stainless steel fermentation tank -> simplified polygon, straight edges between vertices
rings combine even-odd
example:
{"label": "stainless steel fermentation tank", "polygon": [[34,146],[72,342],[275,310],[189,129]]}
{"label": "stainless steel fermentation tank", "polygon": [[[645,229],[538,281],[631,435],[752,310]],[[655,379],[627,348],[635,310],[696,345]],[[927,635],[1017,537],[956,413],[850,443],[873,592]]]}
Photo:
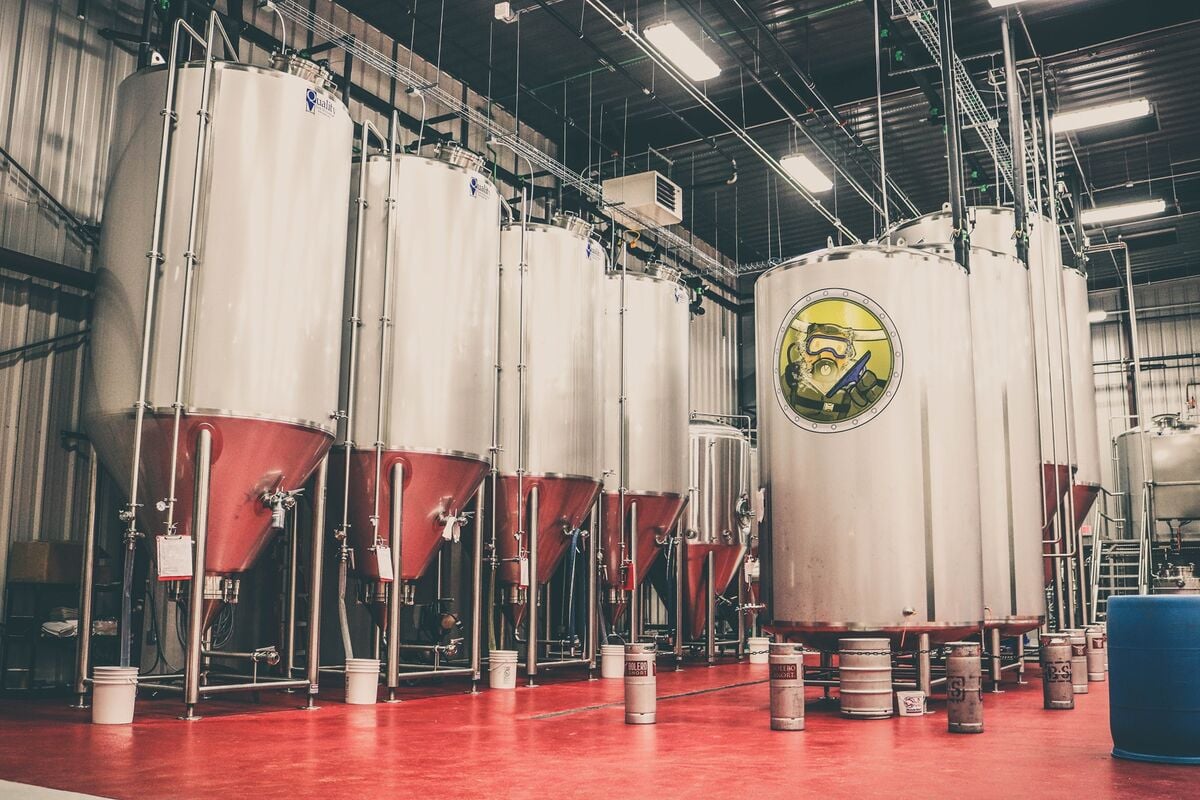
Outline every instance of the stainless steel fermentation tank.
{"label": "stainless steel fermentation tank", "polygon": [[549,583],[594,504],[600,490],[602,421],[601,416],[602,350],[600,346],[602,309],[601,292],[608,257],[587,223],[575,216],[561,215],[548,224],[514,223],[501,233],[500,448],[497,458],[496,539],[503,598],[513,624],[520,624],[526,610],[529,587]]}
{"label": "stainless steel fermentation tank", "polygon": [[466,508],[488,469],[493,437],[500,203],[498,190],[481,170],[481,157],[450,145],[434,156],[371,154],[355,164],[347,277],[348,314],[343,339],[343,401],[349,413],[338,452],[343,464],[348,450],[349,471],[344,475],[346,540],[353,549],[355,570],[368,585],[364,595],[381,629],[389,628],[381,584],[397,581],[401,590],[390,593],[407,602],[414,582],[425,573],[445,541],[458,540]]}
{"label": "stainless steel fermentation tank", "polygon": [[639,587],[675,528],[688,496],[688,367],[689,315],[688,298],[674,270],[652,265],[647,271],[617,270],[605,277],[604,392],[604,426],[601,561],[605,609],[612,627],[630,602],[630,632],[635,639],[640,631]]}
{"label": "stainless steel fermentation tank", "polygon": [[[1099,470],[1094,389],[1091,376],[1090,336],[1086,319],[1086,286],[1084,282],[1081,315],[1078,285],[1070,276],[1074,270],[1063,270],[1059,232],[1048,218],[1031,213],[1029,254],[1035,355],[1037,367],[1037,395],[1044,494],[1044,539],[1053,538],[1053,520],[1063,505],[1074,506],[1076,521],[1084,519],[1097,491]],[[969,210],[971,245],[1016,258],[1015,225],[1012,208],[974,207]],[[937,212],[897,226],[892,239],[911,246],[952,245],[950,212]],[[1066,502],[1068,491],[1075,495],[1070,504]],[[1072,491],[1072,478],[1078,486]]]}
{"label": "stainless steel fermentation tank", "polygon": [[[1013,256],[975,246],[971,250],[970,291],[979,468],[980,524],[983,553],[983,598],[985,626],[1010,636],[1037,628],[1046,615],[1042,546],[1042,490],[1039,478],[1040,453],[1036,371],[1033,344],[1034,333],[1029,271]],[[953,247],[921,244],[917,248],[953,258]],[[907,240],[908,225],[902,225],[895,235]],[[998,244],[994,229],[989,244]],[[921,227],[923,218],[911,224]]]}
{"label": "stainless steel fermentation tank", "polygon": [[[1183,545],[1194,546],[1200,541],[1200,534],[1182,524],[1200,519],[1200,424],[1195,420],[1172,414],[1157,416],[1150,425],[1129,430],[1116,438],[1117,476],[1119,492],[1124,496],[1125,537],[1132,539],[1142,537],[1149,529],[1152,546],[1176,549]],[[1166,531],[1159,528],[1159,522],[1168,526]]]}
{"label": "stainless steel fermentation tank", "polygon": [[822,251],[787,262],[764,273],[755,285],[760,461],[766,496],[765,526],[769,550],[763,569],[770,623],[763,625],[785,639],[807,641],[830,651],[846,633],[884,635],[915,647],[921,639],[949,641],[979,629],[983,619],[979,501],[972,344],[967,275],[952,259],[898,247],[857,246]]}
{"label": "stainless steel fermentation tank", "polygon": [[700,419],[691,421],[689,428],[689,456],[690,478],[689,499],[683,522],[683,578],[684,606],[690,636],[697,637],[706,634],[706,624],[715,613],[715,596],[725,592],[741,564],[749,546],[751,512],[750,481],[751,451],[749,438],[745,432],[727,424]]}
{"label": "stainless steel fermentation tank", "polygon": [[[340,263],[345,249],[345,205],[340,198],[349,186],[352,123],[323,71],[309,62],[281,58],[274,69],[218,60],[143,69],[123,81],[118,90],[101,245],[90,364],[84,386],[83,421],[101,459],[131,499],[124,518],[133,542],[138,524],[153,545],[156,534],[193,536],[197,578],[190,587],[186,702],[191,710],[202,693],[223,687],[198,687],[200,636],[223,603],[236,600],[239,574],[253,566],[333,442],[337,394]],[[322,482],[314,499],[317,527],[324,501]],[[207,36],[210,53],[218,31],[214,13]],[[319,592],[320,558],[312,568]]]}

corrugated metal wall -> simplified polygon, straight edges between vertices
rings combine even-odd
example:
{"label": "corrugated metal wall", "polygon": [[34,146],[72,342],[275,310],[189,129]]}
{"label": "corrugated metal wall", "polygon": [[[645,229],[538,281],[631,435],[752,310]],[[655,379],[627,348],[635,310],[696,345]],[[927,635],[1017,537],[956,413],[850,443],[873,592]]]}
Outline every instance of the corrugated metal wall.
{"label": "corrugated metal wall", "polygon": [[[1182,412],[1190,399],[1200,400],[1200,330],[1200,276],[1134,288],[1140,355],[1143,361],[1141,378],[1142,417],[1147,420],[1156,414]],[[1105,320],[1092,325],[1093,357],[1096,380],[1099,434],[1103,454],[1111,454],[1111,439],[1126,428],[1131,408],[1128,379],[1130,357],[1127,308],[1122,291],[1094,292],[1090,297],[1090,308],[1109,312]],[[1105,487],[1115,491],[1110,459],[1104,459]]]}
{"label": "corrugated metal wall", "polygon": [[[737,414],[736,396],[737,320],[734,312],[720,305],[711,297],[702,302],[705,314],[691,318],[689,343],[690,381],[690,403],[692,411],[702,413]],[[714,288],[713,293],[724,296]]]}

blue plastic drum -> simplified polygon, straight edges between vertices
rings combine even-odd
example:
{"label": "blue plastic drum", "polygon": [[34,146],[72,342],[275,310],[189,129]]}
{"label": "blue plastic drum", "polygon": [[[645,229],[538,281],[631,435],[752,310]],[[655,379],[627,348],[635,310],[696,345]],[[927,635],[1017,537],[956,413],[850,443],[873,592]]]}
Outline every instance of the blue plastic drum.
{"label": "blue plastic drum", "polygon": [[1108,602],[1110,722],[1114,756],[1134,760],[1180,764],[1200,764],[1200,595],[1174,595],[1170,596],[1112,596]]}

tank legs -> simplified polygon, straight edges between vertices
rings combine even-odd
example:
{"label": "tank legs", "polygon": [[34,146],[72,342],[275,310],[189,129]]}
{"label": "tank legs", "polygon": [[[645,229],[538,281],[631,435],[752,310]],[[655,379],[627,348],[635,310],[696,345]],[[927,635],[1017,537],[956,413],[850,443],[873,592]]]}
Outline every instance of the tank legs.
{"label": "tank legs", "polygon": [[1001,651],[1001,633],[998,628],[994,628],[990,632],[986,650],[990,651],[989,664],[989,670],[992,683],[991,693],[1001,693],[1002,670]]}
{"label": "tank legs", "polygon": [[94,562],[98,477],[98,461],[94,448],[89,447],[88,498],[86,512],[86,525],[82,560],[77,643],[75,687],[76,700],[71,707],[82,709],[87,707],[87,679],[89,671],[92,618],[92,601],[94,578]]}
{"label": "tank legs", "polygon": [[194,545],[193,572],[190,587],[186,661],[185,666],[185,712],[182,719],[190,721],[199,720],[194,710],[200,698],[203,609],[204,601],[204,584],[208,526],[208,515],[212,446],[212,431],[206,428],[200,431],[197,438],[193,527]]}
{"label": "tank legs", "polygon": [[319,682],[321,605],[320,600],[323,585],[324,545],[328,468],[328,456],[321,461],[317,471],[314,487],[311,527],[311,535],[308,638],[306,649],[306,677],[308,681],[307,699],[304,708],[308,710],[315,710]]}
{"label": "tank legs", "polygon": [[403,496],[404,466],[402,462],[398,462],[392,467],[391,484],[391,499],[392,503],[389,536],[389,540],[393,581],[388,591],[387,613],[388,617],[387,652],[387,703],[398,702],[397,693],[399,679],[402,564]]}

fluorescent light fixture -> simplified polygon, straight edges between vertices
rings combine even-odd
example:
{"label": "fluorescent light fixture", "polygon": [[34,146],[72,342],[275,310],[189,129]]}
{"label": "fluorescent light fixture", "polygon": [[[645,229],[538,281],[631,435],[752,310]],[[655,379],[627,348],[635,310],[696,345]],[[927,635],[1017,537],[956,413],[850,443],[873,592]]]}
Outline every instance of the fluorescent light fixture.
{"label": "fluorescent light fixture", "polygon": [[1000,8],[1015,5],[1024,1],[1025,0],[988,0],[991,7],[996,8]]}
{"label": "fluorescent light fixture", "polygon": [[807,190],[816,193],[828,191],[833,188],[833,183],[807,156],[800,154],[785,156],[780,161],[780,165]]}
{"label": "fluorescent light fixture", "polygon": [[1151,113],[1151,105],[1145,97],[1137,99],[1072,111],[1056,113],[1053,117],[1052,124],[1055,133],[1063,133],[1097,127],[1122,121],[1146,116]]}
{"label": "fluorescent light fixture", "polygon": [[1107,311],[1101,309],[1099,310],[1091,310],[1087,315],[1087,321],[1091,324],[1096,324],[1104,322],[1107,318]]}
{"label": "fluorescent light fixture", "polygon": [[656,48],[693,81],[699,82],[717,77],[721,71],[720,66],[711,58],[676,25],[671,22],[665,22],[644,29],[643,34]]}
{"label": "fluorescent light fixture", "polygon": [[1081,211],[1082,224],[1092,225],[1151,216],[1162,213],[1166,207],[1165,201],[1161,199],[1142,201],[1106,206],[1101,206]]}

